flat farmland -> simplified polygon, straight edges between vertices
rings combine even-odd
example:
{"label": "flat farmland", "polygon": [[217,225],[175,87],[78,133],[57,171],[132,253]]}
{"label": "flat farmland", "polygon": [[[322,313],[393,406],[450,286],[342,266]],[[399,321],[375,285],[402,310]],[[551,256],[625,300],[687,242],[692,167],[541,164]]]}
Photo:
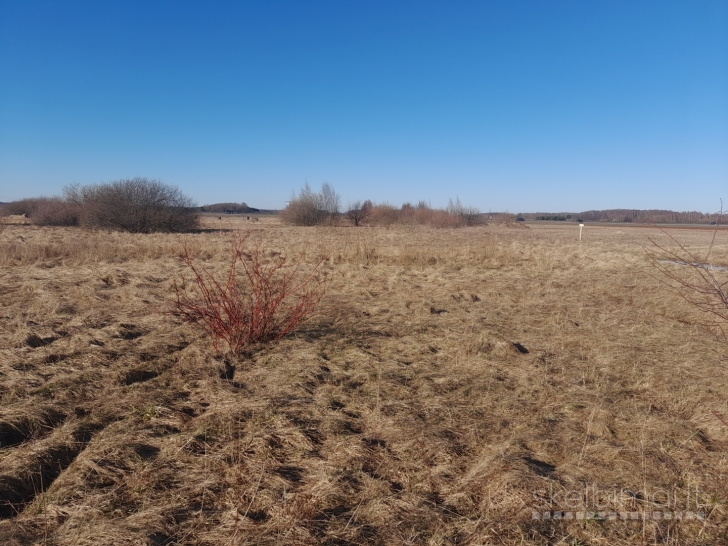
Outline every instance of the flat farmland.
{"label": "flat farmland", "polygon": [[[672,246],[667,234],[653,227],[586,226],[580,243],[578,225],[502,224],[459,229],[419,227],[291,227],[271,217],[206,216],[200,233],[140,235],[6,224],[0,234],[0,544],[106,545],[380,544],[477,545],[728,544],[728,347],[709,318],[668,288],[649,256],[650,239]],[[288,336],[235,356],[218,354],[205,334],[173,313],[174,284],[193,279],[180,257],[185,244],[198,265],[224,273],[232,234],[250,231],[249,239],[271,257],[284,254],[305,265],[323,257],[329,286],[318,313]],[[668,233],[698,254],[707,252],[714,231],[669,228]],[[728,231],[717,233],[710,262],[728,266]]]}

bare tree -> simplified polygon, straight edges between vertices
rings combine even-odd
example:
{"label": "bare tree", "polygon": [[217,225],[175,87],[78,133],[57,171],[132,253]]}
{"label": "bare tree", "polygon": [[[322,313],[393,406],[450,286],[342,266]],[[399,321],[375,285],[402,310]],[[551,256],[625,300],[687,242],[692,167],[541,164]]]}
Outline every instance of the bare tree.
{"label": "bare tree", "polygon": [[710,264],[711,255],[720,226],[723,212],[723,204],[721,198],[721,207],[709,247],[704,257],[699,256],[663,229],[659,230],[668,237],[672,245],[661,244],[652,237],[648,237],[652,247],[647,250],[653,264],[661,274],[660,280],[698,310],[713,316],[716,320],[715,326],[719,329],[723,338],[728,341],[728,271],[726,266]]}
{"label": "bare tree", "polygon": [[360,201],[356,201],[350,204],[346,213],[348,219],[352,222],[354,226],[360,226],[361,222],[367,218],[370,214],[373,206],[371,201],[369,199],[363,203]]}
{"label": "bare tree", "polygon": [[341,199],[331,184],[323,182],[321,192],[314,192],[307,181],[298,194],[293,194],[286,208],[281,213],[282,218],[289,223],[297,225],[310,226],[327,224],[333,224],[340,213]]}
{"label": "bare tree", "polygon": [[336,218],[340,214],[341,204],[341,197],[334,189],[332,185],[327,182],[323,182],[320,194],[319,192],[321,208],[327,212],[332,220]]}

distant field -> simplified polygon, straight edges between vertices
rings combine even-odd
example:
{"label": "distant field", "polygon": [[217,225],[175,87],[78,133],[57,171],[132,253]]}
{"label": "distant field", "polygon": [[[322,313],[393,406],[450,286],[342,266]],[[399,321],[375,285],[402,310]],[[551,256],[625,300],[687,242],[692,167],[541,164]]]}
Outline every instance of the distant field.
{"label": "distant field", "polygon": [[[728,544],[728,351],[699,312],[664,287],[645,254],[646,234],[668,242],[662,231],[649,226],[586,224],[580,243],[576,223],[528,222],[449,230],[422,227],[301,228],[282,225],[276,216],[204,215],[205,231],[191,235],[135,235],[19,225],[1,226],[0,241],[0,544],[104,544],[330,544],[527,545]],[[232,361],[234,376],[222,374],[223,362],[200,332],[165,312],[173,298],[172,281],[189,276],[179,258],[184,240],[201,264],[223,270],[230,231],[246,230],[270,252],[284,252],[310,262],[325,253],[330,285],[322,313],[291,335]],[[706,249],[713,231],[679,228],[669,232],[693,249]],[[712,263],[728,266],[728,230],[717,234]]]}
{"label": "distant field", "polygon": [[[715,228],[728,230],[728,224],[724,224],[719,226],[702,223],[703,224],[669,223],[664,223],[658,224],[650,223],[620,222],[593,221],[595,222],[585,222],[585,225],[596,227],[614,227],[637,228],[664,227],[683,229],[710,229],[715,230]],[[578,226],[578,222],[574,221],[561,221],[539,220],[529,220],[525,223],[529,225],[552,225],[556,224],[565,227],[571,227]]]}

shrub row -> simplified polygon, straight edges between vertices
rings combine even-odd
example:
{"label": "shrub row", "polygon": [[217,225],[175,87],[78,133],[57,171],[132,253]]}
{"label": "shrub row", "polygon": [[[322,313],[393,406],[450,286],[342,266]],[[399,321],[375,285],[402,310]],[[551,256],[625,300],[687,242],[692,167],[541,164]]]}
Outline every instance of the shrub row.
{"label": "shrub row", "polygon": [[34,224],[42,225],[74,226],[79,224],[79,216],[77,208],[60,197],[40,197],[38,198],[30,198],[8,203],[4,203],[0,209],[0,215],[4,216],[15,215],[23,215],[31,219]]}
{"label": "shrub row", "polygon": [[314,192],[307,183],[298,195],[294,193],[286,208],[281,213],[282,219],[290,224],[306,226],[321,225],[331,225],[346,221],[350,222],[355,226],[364,225],[427,225],[444,228],[455,228],[480,224],[482,216],[477,208],[463,206],[459,199],[451,200],[445,209],[434,209],[422,200],[416,205],[406,203],[398,208],[386,203],[375,205],[370,201],[357,201],[349,205],[344,214],[340,212],[340,197],[329,184],[325,183],[320,192]]}
{"label": "shrub row", "polygon": [[64,188],[63,197],[45,197],[21,200],[3,205],[3,215],[26,214],[35,225],[81,226],[90,228],[120,230],[136,233],[167,232],[183,232],[195,229],[198,225],[194,202],[177,188],[158,181],[145,178],[132,178],[108,183],[83,186],[75,185]]}

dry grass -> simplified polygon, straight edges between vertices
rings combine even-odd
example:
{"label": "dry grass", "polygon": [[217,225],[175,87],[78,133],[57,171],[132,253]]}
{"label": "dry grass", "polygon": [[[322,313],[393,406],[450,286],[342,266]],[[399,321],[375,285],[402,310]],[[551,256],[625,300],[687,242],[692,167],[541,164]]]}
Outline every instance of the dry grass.
{"label": "dry grass", "polygon": [[[325,314],[294,334],[227,363],[218,359],[209,341],[181,321],[160,313],[173,301],[173,281],[187,274],[179,257],[184,243],[210,269],[225,267],[229,232],[215,230],[192,235],[133,235],[9,224],[0,234],[0,500],[0,542],[4,544],[225,544],[719,544],[728,542],[726,508],[728,489],[728,359],[725,346],[703,325],[704,317],[652,277],[639,228],[587,227],[580,245],[574,226],[492,226],[449,231],[429,228],[294,228],[265,217],[253,225],[240,218],[205,218],[208,228],[235,230],[249,228],[271,253],[285,252],[312,263],[324,252],[330,281]],[[677,492],[683,505],[686,489],[699,490],[706,521],[532,521],[543,492],[582,490],[586,487]],[[710,231],[676,230],[671,233],[696,250],[709,245]],[[721,232],[714,247],[715,263],[728,264],[728,232]],[[635,511],[654,508],[637,499]],[[608,510],[633,509],[614,502]]]}

